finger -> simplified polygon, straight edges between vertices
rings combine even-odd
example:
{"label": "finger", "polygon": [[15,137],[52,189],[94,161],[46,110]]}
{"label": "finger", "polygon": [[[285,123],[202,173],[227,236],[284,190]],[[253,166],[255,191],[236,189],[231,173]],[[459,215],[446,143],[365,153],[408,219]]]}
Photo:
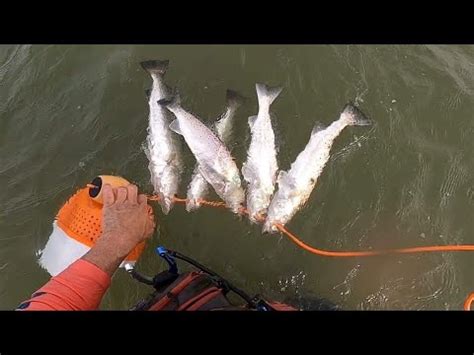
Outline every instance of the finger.
{"label": "finger", "polygon": [[146,234],[147,238],[149,238],[153,235],[154,229],[155,231],[156,226],[155,222],[153,218],[150,218],[146,226]]}
{"label": "finger", "polygon": [[102,195],[103,203],[105,206],[109,206],[113,204],[115,201],[115,196],[112,188],[111,185],[107,184],[105,184],[102,188]]}
{"label": "finger", "polygon": [[158,222],[157,218],[155,218],[155,217],[152,210],[151,209],[150,207],[151,212],[150,215],[150,217],[153,223],[153,228],[154,230]]}
{"label": "finger", "polygon": [[138,202],[140,205],[145,204],[147,203],[147,199],[146,195],[142,194],[141,194],[139,195],[138,196]]}
{"label": "finger", "polygon": [[155,218],[153,214],[149,212],[147,213],[149,213],[148,216],[149,221],[153,222],[154,225],[155,223]]}
{"label": "finger", "polygon": [[154,218],[153,210],[150,205],[147,204],[146,207],[147,212],[149,216],[149,217]]}
{"label": "finger", "polygon": [[128,201],[133,204],[137,204],[138,194],[138,189],[136,185],[131,184],[127,186],[128,194]]}
{"label": "finger", "polygon": [[116,203],[123,203],[127,198],[127,188],[120,186],[117,190],[117,196]]}
{"label": "finger", "polygon": [[150,205],[147,204],[146,207],[146,211],[148,215],[148,219],[154,222],[155,222],[155,216],[153,210]]}
{"label": "finger", "polygon": [[116,203],[117,199],[117,192],[118,192],[116,187],[112,187],[112,190],[114,194],[114,200]]}

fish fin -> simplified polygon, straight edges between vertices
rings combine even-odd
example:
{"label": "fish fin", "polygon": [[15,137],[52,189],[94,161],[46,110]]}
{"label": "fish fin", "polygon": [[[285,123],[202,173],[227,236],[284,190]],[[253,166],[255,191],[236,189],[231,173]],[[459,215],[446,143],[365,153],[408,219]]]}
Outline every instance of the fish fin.
{"label": "fish fin", "polygon": [[151,94],[152,90],[153,89],[147,89],[145,90],[145,94],[148,100],[149,99],[150,99]]}
{"label": "fish fin", "polygon": [[348,118],[349,122],[350,125],[367,126],[371,125],[374,123],[369,119],[368,119],[364,113],[352,103],[350,101],[344,108],[342,114],[343,115],[344,115]]}
{"label": "fish fin", "polygon": [[240,94],[236,91],[229,89],[226,92],[226,106],[230,108],[236,109],[242,105],[245,101],[246,99]]}
{"label": "fish fin", "polygon": [[296,184],[294,178],[289,175],[288,172],[284,171],[280,171],[278,174],[277,178],[277,182],[279,186],[286,185],[292,189],[296,188]]}
{"label": "fish fin", "polygon": [[147,60],[149,61],[144,61],[140,63],[143,69],[150,73],[152,75],[156,75],[163,76],[166,72],[169,64],[169,60]]}
{"label": "fish fin", "polygon": [[254,123],[258,116],[254,115],[256,116],[250,116],[248,119],[248,123],[251,129],[252,129]]}
{"label": "fish fin", "polygon": [[314,135],[319,132],[325,129],[327,127],[320,122],[316,122],[312,130],[311,135]]}
{"label": "fish fin", "polygon": [[170,130],[171,130],[176,133],[180,135],[183,135],[179,125],[179,123],[178,119],[176,119],[172,121],[169,126]]}
{"label": "fish fin", "polygon": [[256,89],[258,98],[258,101],[260,106],[265,102],[269,106],[271,105],[273,101],[277,98],[282,91],[284,87],[270,87],[266,85],[261,83],[257,83],[256,85]]}
{"label": "fish fin", "polygon": [[181,101],[179,93],[175,89],[175,94],[172,96],[171,97],[158,100],[158,104],[165,107],[170,109],[174,109],[179,107],[181,103]]}
{"label": "fish fin", "polygon": [[256,177],[252,169],[248,164],[244,163],[242,166],[242,167],[241,171],[245,181],[249,184],[253,185],[254,188],[259,188],[260,184],[260,182]]}
{"label": "fish fin", "polygon": [[278,172],[277,179],[276,180],[279,185],[280,185],[281,181],[284,179],[287,174],[287,172],[282,170]]}
{"label": "fish fin", "polygon": [[[203,169],[201,165],[198,165],[199,172],[209,185],[213,187],[213,188],[217,193],[220,189],[221,191],[225,190],[225,185],[223,182],[219,181],[215,181],[211,184],[205,177],[206,174],[205,174]],[[207,171],[211,173],[212,174],[219,174],[219,172],[214,168],[210,166],[206,166]]]}
{"label": "fish fin", "polygon": [[[168,166],[171,166],[172,162],[177,158],[177,156],[176,152],[172,152],[174,153],[171,153],[169,157],[166,160],[166,164],[167,162]],[[170,124],[171,125],[174,121]],[[176,119],[175,121],[177,121]]]}
{"label": "fish fin", "polygon": [[252,175],[249,168],[248,169],[247,163],[243,163],[242,166],[241,170],[242,174],[245,179],[245,180],[250,181]]}

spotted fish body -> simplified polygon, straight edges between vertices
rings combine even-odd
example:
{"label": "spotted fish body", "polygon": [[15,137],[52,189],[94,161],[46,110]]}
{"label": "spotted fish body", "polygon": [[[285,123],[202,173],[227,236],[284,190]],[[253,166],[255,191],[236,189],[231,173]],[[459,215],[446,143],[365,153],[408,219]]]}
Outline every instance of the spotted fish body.
{"label": "spotted fish body", "polygon": [[149,169],[151,177],[151,182],[154,188],[154,192],[160,197],[160,203],[163,213],[168,214],[174,203],[174,197],[177,192],[179,183],[182,164],[181,160],[179,143],[174,134],[169,128],[171,120],[171,114],[164,108],[159,105],[157,101],[170,96],[169,89],[164,82],[163,77],[165,75],[168,65],[168,61],[150,60],[141,63],[141,66],[151,75],[153,82],[152,89],[148,91],[149,101],[149,121],[147,141],[147,145],[145,151],[149,160]]}
{"label": "spotted fish body", "polygon": [[304,204],[308,199],[316,184],[330,156],[330,151],[334,141],[344,128],[351,125],[357,125],[361,126],[370,125],[371,123],[360,110],[351,104],[347,104],[338,119],[325,128],[318,125],[314,127],[309,141],[304,149],[292,164],[289,171],[280,171],[277,181],[278,185],[278,190],[275,194],[268,209],[268,214],[265,221],[263,229],[264,232],[275,232],[277,228],[273,225],[277,223],[284,225],[289,222],[296,213]]}
{"label": "spotted fish body", "polygon": [[183,136],[187,144],[197,161],[199,172],[233,212],[239,213],[245,198],[238,169],[230,153],[226,147],[212,131],[196,117],[182,108],[178,96],[176,96],[169,100],[160,100],[159,103],[168,109],[176,116],[176,120],[170,124],[170,129]]}
{"label": "spotted fish body", "polygon": [[[233,119],[237,110],[241,105],[243,101],[243,97],[233,90],[227,90],[226,97],[226,107],[225,111],[215,123],[213,128],[218,137],[224,144],[228,145],[232,129]],[[199,166],[196,164],[191,181],[188,187],[186,208],[188,212],[196,209],[200,207],[200,200],[206,196],[209,190],[209,184],[199,171]]]}
{"label": "spotted fish body", "polygon": [[242,168],[242,173],[247,183],[247,209],[249,214],[249,218],[252,222],[256,222],[259,217],[265,214],[274,191],[276,175],[278,169],[275,139],[270,116],[270,106],[282,91],[280,87],[271,88],[263,84],[256,83],[256,88],[259,108],[258,115],[249,117],[249,123],[251,134],[251,140],[247,155],[247,159]]}

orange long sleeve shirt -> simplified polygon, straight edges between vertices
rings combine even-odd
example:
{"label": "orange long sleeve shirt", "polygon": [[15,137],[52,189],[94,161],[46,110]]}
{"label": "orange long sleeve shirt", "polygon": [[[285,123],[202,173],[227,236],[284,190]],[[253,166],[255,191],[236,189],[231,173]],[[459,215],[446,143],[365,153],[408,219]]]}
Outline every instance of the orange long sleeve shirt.
{"label": "orange long sleeve shirt", "polygon": [[32,295],[30,299],[22,303],[18,306],[17,310],[97,310],[103,297],[110,285],[111,279],[109,275],[95,265],[85,260],[79,259],[62,272],[56,276],[52,277],[50,281]]}

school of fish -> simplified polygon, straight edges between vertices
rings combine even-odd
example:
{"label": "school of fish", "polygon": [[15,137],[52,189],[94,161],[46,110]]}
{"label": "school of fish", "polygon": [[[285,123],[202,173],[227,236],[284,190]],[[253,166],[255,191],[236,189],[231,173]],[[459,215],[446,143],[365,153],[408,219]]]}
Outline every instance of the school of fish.
{"label": "school of fish", "polygon": [[180,145],[177,138],[180,134],[197,161],[188,187],[186,208],[188,212],[197,209],[212,187],[216,193],[235,214],[242,214],[244,207],[251,222],[263,222],[263,232],[273,233],[277,231],[275,224],[286,225],[309,198],[317,183],[318,179],[330,157],[331,148],[335,140],[347,126],[365,126],[373,124],[356,106],[350,103],[345,106],[337,119],[326,127],[316,124],[304,149],[298,155],[288,170],[279,170],[277,156],[277,152],[270,108],[282,91],[282,87],[270,87],[261,83],[256,84],[258,111],[256,115],[247,118],[251,137],[246,159],[240,171],[229,149],[234,118],[238,109],[246,100],[234,90],[227,90],[224,113],[209,127],[199,118],[182,107],[180,97],[176,90],[172,92],[164,82],[164,75],[168,67],[168,61],[150,60],[140,64],[151,75],[153,83],[152,88],[147,91],[149,107],[149,121],[146,154],[149,160],[149,169],[154,192],[158,194],[163,212],[167,214],[173,206],[173,199],[176,195],[180,181],[180,176],[183,170]]}

